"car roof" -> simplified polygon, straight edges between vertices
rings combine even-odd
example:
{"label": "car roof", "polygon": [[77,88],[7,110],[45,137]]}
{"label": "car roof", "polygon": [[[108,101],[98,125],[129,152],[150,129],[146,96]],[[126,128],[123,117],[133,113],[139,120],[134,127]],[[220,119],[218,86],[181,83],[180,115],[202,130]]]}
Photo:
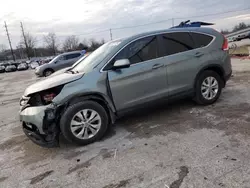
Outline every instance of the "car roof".
{"label": "car roof", "polygon": [[136,34],[132,36],[122,39],[125,40],[129,40],[138,38],[143,37],[148,35],[152,35],[156,34],[172,32],[182,32],[180,31],[187,32],[199,32],[204,33],[211,34],[217,31],[213,29],[208,27],[185,27],[187,28],[183,27],[185,28],[174,28],[159,30],[152,31],[140,33],[141,34]]}
{"label": "car roof", "polygon": [[66,52],[59,55],[67,55],[77,53],[81,53],[81,51],[73,51],[69,52]]}
{"label": "car roof", "polygon": [[198,32],[210,35],[216,36],[220,33],[215,30],[211,28],[207,27],[186,27],[182,28],[173,28],[160,30],[156,30],[133,35],[132,36],[119,39],[117,39],[110,42],[113,42],[120,41],[120,43],[117,47],[116,50],[121,48],[123,46],[130,42],[139,38],[148,36],[153,35],[162,34],[160,33],[181,32]]}

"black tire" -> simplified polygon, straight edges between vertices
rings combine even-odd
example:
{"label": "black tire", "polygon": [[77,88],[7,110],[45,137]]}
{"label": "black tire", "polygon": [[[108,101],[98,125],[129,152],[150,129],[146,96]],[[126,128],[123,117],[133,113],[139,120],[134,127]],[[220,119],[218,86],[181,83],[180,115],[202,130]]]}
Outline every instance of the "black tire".
{"label": "black tire", "polygon": [[51,69],[46,69],[46,71],[45,69],[43,73],[44,77],[48,77],[49,76],[53,73],[55,72]]}
{"label": "black tire", "polygon": [[[199,75],[199,76],[196,81],[195,88],[195,95],[194,99],[196,102],[197,103],[203,105],[208,105],[212,104],[217,101],[218,98],[220,97],[221,91],[223,87],[223,81],[219,75],[215,72],[211,70],[207,70],[203,72]],[[213,77],[217,80],[218,84],[218,91],[215,97],[209,100],[205,98],[202,94],[201,89],[203,81],[208,77]]]}
{"label": "black tire", "polygon": [[[99,103],[92,101],[84,101],[72,105],[68,107],[62,116],[60,122],[60,128],[63,135],[68,141],[75,143],[79,145],[86,145],[94,142],[101,139],[104,135],[108,127],[108,116],[106,111]],[[100,115],[101,119],[101,126],[98,132],[92,137],[88,139],[80,139],[75,136],[74,135],[71,131],[70,126],[71,121],[75,114],[80,111],[86,109],[90,109],[94,110]]]}

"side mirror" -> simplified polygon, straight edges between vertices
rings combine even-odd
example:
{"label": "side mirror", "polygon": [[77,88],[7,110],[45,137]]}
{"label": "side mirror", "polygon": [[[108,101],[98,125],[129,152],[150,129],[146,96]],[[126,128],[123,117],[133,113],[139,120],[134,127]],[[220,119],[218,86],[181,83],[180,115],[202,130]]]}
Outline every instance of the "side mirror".
{"label": "side mirror", "polygon": [[114,63],[113,68],[114,70],[119,69],[126,68],[130,67],[130,61],[127,59],[120,59],[122,60],[118,60]]}

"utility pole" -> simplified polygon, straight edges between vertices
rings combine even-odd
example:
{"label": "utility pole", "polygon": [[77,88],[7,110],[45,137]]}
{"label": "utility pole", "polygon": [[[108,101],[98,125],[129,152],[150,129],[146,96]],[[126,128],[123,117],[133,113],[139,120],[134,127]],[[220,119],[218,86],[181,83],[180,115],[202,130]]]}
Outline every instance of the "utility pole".
{"label": "utility pole", "polygon": [[172,18],[172,27],[174,27],[174,18]]}
{"label": "utility pole", "polygon": [[24,31],[22,22],[20,22],[21,26],[21,28],[23,36],[26,49],[27,56],[30,61],[29,52],[28,46],[26,38]]}
{"label": "utility pole", "polygon": [[6,21],[3,23],[5,23],[5,27],[8,39],[10,48],[11,50],[12,55],[14,62],[15,60],[15,56],[12,48],[11,41],[9,35],[8,29],[7,26]]}
{"label": "utility pole", "polygon": [[110,27],[110,38],[112,42],[112,31]]}

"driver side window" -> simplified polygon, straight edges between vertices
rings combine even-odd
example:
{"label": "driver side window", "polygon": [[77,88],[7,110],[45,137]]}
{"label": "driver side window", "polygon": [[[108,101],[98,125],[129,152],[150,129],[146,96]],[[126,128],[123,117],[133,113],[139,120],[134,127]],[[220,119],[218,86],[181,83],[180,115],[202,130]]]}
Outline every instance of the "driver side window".
{"label": "driver side window", "polygon": [[105,68],[104,70],[110,70],[115,62],[116,61],[122,59],[129,59],[130,63],[130,64],[134,64],[149,60],[154,59],[158,57],[157,48],[157,41],[156,36],[149,36],[151,37],[147,37],[140,39],[139,39],[131,43],[118,53],[112,60]]}
{"label": "driver side window", "polygon": [[57,63],[61,62],[61,61],[65,60],[65,56],[60,56],[57,61]]}

